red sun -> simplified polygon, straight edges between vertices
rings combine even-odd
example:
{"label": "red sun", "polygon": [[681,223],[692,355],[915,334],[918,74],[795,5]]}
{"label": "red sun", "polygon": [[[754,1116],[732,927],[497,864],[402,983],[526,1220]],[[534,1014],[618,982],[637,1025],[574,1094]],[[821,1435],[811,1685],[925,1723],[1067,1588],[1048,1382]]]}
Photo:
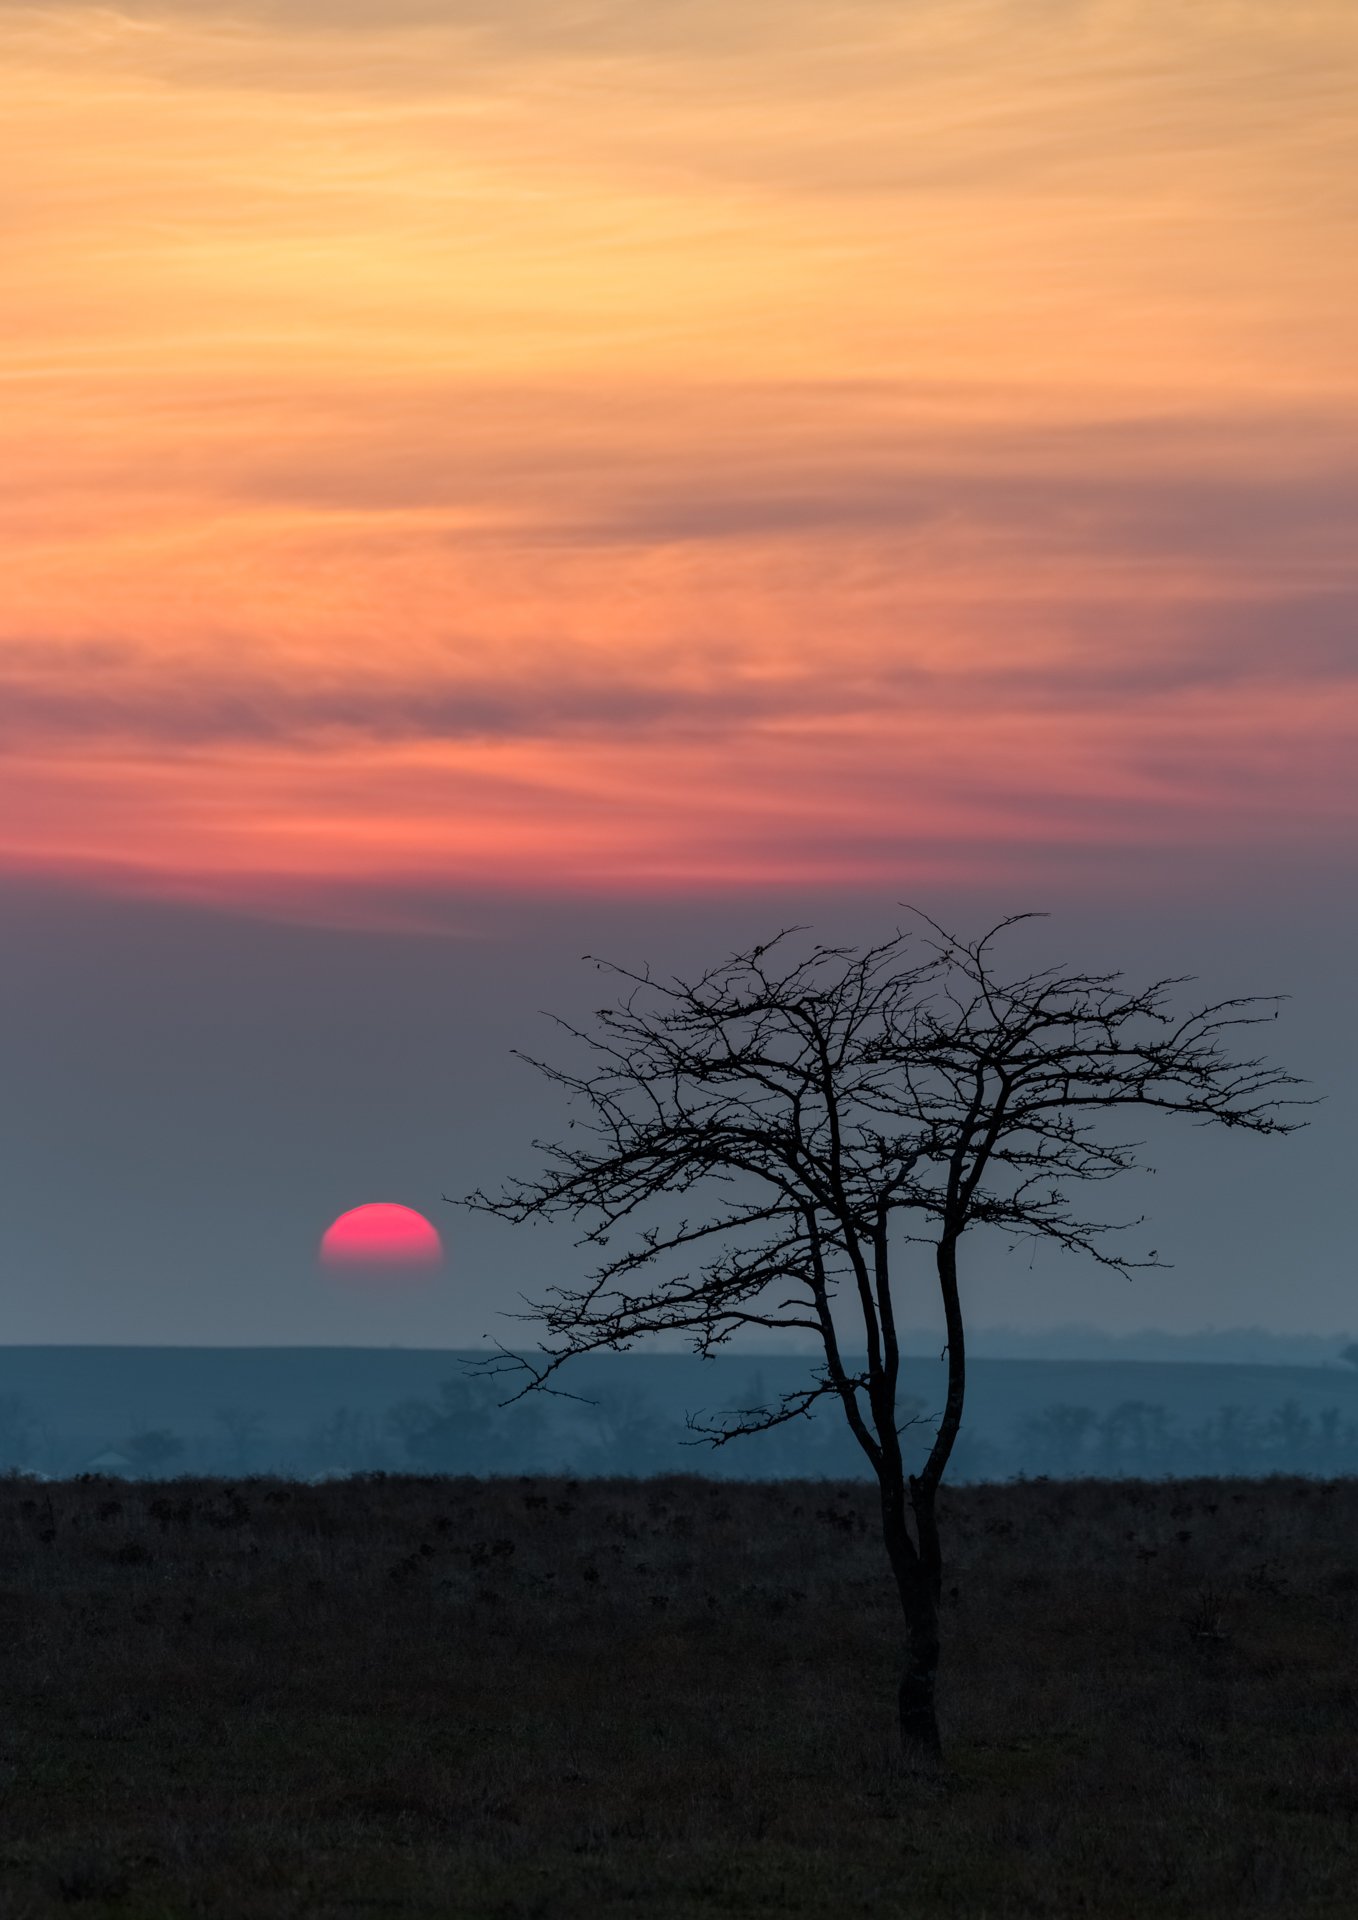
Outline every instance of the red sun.
{"label": "red sun", "polygon": [[430,1221],[414,1209],[396,1203],[376,1202],[358,1206],[340,1215],[325,1232],[320,1243],[320,1260],[328,1266],[347,1268],[430,1268],[442,1262],[443,1248],[439,1234]]}

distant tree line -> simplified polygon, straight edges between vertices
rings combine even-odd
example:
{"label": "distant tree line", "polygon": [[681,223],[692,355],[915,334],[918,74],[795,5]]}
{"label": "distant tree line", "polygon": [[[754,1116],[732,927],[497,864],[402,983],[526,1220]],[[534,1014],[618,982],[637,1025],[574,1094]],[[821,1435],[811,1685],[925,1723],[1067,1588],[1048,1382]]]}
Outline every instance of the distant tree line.
{"label": "distant tree line", "polygon": [[1016,1437],[1016,1471],[1067,1477],[1257,1476],[1276,1472],[1331,1477],[1358,1473],[1358,1421],[1344,1418],[1339,1409],[1329,1407],[1310,1417],[1292,1400],[1265,1415],[1239,1406],[1223,1406],[1197,1425],[1176,1424],[1162,1405],[1129,1399],[1101,1415],[1086,1406],[1057,1404],[1021,1422]]}
{"label": "distant tree line", "polygon": [[[432,1400],[405,1399],[383,1415],[341,1407],[300,1434],[271,1436],[259,1412],[226,1407],[215,1414],[215,1432],[187,1438],[161,1427],[137,1427],[90,1445],[55,1440],[21,1396],[0,1397],[0,1471],[29,1470],[64,1476],[91,1470],[160,1479],[186,1473],[285,1473],[304,1478],[370,1471],[476,1475],[565,1472],[581,1476],[636,1476],[683,1471],[740,1479],[862,1478],[862,1456],[843,1424],[827,1417],[805,1419],[749,1436],[739,1453],[704,1449],[684,1420],[667,1412],[637,1388],[623,1387],[563,1402],[552,1416],[534,1399],[504,1406],[486,1380],[460,1378],[444,1382]],[[1015,1421],[1007,1438],[967,1429],[958,1436],[948,1477],[959,1482],[1014,1478],[1258,1476],[1275,1472],[1330,1477],[1358,1474],[1358,1421],[1332,1406],[1309,1414],[1291,1400],[1268,1412],[1228,1404],[1199,1419],[1176,1419],[1162,1404],[1129,1399],[1103,1411],[1082,1404],[1056,1403]],[[934,1427],[930,1409],[920,1400],[905,1400],[900,1411],[907,1435],[915,1434],[921,1458]],[[741,1396],[758,1405],[767,1389],[756,1371]]]}

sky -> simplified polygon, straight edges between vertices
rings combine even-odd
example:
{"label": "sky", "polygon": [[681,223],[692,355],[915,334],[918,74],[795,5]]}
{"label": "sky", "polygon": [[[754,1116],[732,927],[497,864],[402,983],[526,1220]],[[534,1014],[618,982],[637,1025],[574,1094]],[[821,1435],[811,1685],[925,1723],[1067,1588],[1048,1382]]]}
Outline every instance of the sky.
{"label": "sky", "polygon": [[[1304,1140],[1257,1150],[1192,1140],[1149,1195],[1181,1248],[1173,1282],[977,1270],[976,1312],[992,1319],[1328,1330],[1358,1325],[1345,1183],[1358,1136],[1352,1104],[1358,454],[1358,15],[1348,1],[988,0],[673,0],[644,7],[557,0],[254,0],[113,6],[0,4],[0,422],[0,978],[8,1011],[0,1340],[472,1340],[568,1250],[440,1211],[441,1197],[522,1165],[547,1110],[508,1049],[539,1042],[539,1008],[590,1005],[583,951],[694,965],[791,919],[836,936],[881,933],[908,899],[970,931],[1016,908],[1052,908],[1054,952],[1292,996],[1277,1051],[1327,1096]],[[424,1206],[450,1235],[446,1275],[400,1300],[347,1294],[315,1273],[314,1242],[335,1212],[372,1198]]]}

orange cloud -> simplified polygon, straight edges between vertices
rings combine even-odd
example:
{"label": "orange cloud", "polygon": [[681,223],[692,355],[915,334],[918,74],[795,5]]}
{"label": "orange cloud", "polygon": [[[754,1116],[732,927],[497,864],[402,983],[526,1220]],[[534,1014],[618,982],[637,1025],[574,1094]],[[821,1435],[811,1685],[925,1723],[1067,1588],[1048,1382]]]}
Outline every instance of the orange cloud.
{"label": "orange cloud", "polygon": [[1358,287],[1350,195],[1358,24],[1346,3],[1286,11],[1230,0],[1197,8],[927,4],[576,9],[543,0],[486,8],[264,0],[242,7],[3,5],[7,111],[0,165],[17,190],[0,291],[9,469],[0,479],[0,866],[125,887],[280,903],[370,887],[894,883],[1128,847],[1343,846],[1352,828],[1358,477],[1351,323]]}

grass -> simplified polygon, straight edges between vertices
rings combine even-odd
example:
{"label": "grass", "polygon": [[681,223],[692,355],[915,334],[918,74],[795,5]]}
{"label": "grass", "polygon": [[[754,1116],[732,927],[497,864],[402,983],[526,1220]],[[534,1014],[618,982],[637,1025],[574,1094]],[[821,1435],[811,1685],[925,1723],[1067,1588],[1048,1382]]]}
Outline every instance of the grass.
{"label": "grass", "polygon": [[1098,1916],[1351,1914],[1358,1866],[1353,1650],[1358,1599],[1358,1481],[1037,1483],[959,1488],[948,1495],[944,1710],[949,1772],[941,1790],[912,1785],[894,1766],[892,1717],[898,1622],[873,1529],[872,1491],[861,1484],[396,1479],[308,1486],[272,1481],[1,1483],[0,1920],[61,1913],[152,1920],[157,1916],[446,1915],[555,1920],[583,1916]]}

